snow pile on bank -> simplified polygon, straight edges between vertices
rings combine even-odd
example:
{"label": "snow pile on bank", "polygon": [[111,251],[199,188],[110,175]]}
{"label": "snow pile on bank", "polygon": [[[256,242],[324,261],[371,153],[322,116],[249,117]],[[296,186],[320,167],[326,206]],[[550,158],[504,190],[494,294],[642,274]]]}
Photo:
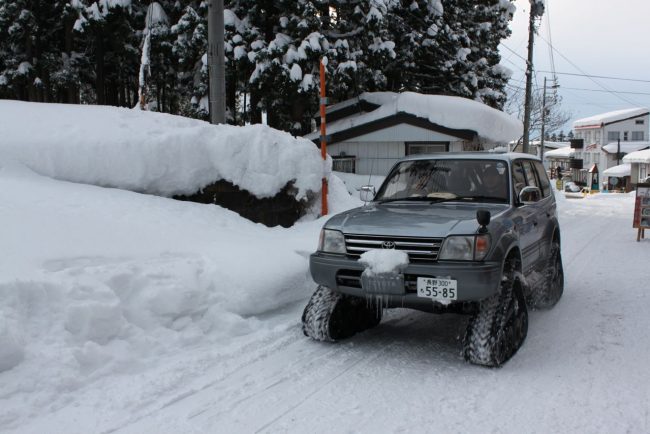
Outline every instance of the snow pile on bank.
{"label": "snow pile on bank", "polygon": [[[319,231],[326,218],[301,222],[289,229],[264,227],[218,206],[176,201],[160,197],[55,180],[37,174],[19,164],[0,161],[0,237],[4,254],[0,263],[0,428],[21,427],[27,420],[67,406],[80,390],[106,378],[146,376],[169,363],[170,358],[183,365],[193,350],[214,351],[233,345],[237,337],[268,332],[259,315],[308,298],[315,286],[308,272],[308,254],[316,249]],[[330,179],[330,208],[335,212],[362,204],[348,195],[340,179]],[[132,400],[113,405],[124,406],[124,412],[158,392],[139,388]],[[158,383],[155,387],[172,387],[188,379],[178,371]],[[84,158],[80,155],[67,155],[71,163]]]}
{"label": "snow pile on bank", "polygon": [[[318,192],[325,168],[319,151],[312,142],[260,125],[241,127],[214,125],[201,121],[178,116],[112,107],[31,103],[0,100],[0,159],[14,158],[40,174],[58,179],[165,196],[194,193],[221,178],[232,183],[260,198],[274,196],[290,181],[294,180],[298,199],[303,198],[308,191]],[[331,165],[328,159],[327,172]]]}

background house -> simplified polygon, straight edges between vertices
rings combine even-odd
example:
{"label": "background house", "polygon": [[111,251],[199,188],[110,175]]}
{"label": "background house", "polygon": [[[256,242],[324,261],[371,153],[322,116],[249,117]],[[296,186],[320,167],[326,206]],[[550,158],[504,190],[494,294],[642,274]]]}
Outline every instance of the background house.
{"label": "background house", "polygon": [[573,125],[575,140],[572,145],[576,149],[574,159],[582,161],[582,172],[578,174],[583,179],[596,163],[601,173],[605,170],[614,166],[620,165],[622,155],[618,155],[618,143],[620,139],[622,153],[630,152],[648,146],[648,125],[650,121],[650,110],[646,108],[630,108],[601,114],[575,121]]}
{"label": "background house", "polygon": [[[362,94],[358,97],[329,106],[326,111],[327,141],[327,150],[334,162],[334,170],[351,173],[385,175],[398,159],[411,154],[442,152],[457,152],[483,150],[506,144],[512,140],[520,137],[523,131],[521,122],[507,114],[475,101],[458,97],[412,93],[375,92]],[[320,145],[320,131],[318,129],[305,137]]]}

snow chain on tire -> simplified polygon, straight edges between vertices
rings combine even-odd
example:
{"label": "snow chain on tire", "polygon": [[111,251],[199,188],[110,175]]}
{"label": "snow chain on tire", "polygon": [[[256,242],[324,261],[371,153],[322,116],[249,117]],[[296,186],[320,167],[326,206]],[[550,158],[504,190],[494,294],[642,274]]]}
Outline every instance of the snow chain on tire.
{"label": "snow chain on tire", "polygon": [[564,280],[563,270],[560,245],[556,240],[552,244],[547,264],[544,271],[545,275],[542,284],[531,293],[531,306],[536,309],[548,309],[554,306],[559,300],[563,294]]}
{"label": "snow chain on tire", "polygon": [[302,330],[305,335],[317,341],[335,341],[349,337],[359,332],[375,326],[381,321],[382,311],[375,304],[361,298],[346,295],[333,291],[325,286],[319,286],[313,294],[302,315]]}
{"label": "snow chain on tire", "polygon": [[504,267],[504,274],[500,288],[499,293],[481,302],[478,313],[470,319],[463,341],[463,355],[466,360],[472,363],[492,367],[500,366],[513,356],[523,343],[527,335],[528,323],[528,314],[521,284],[515,277],[516,263],[511,259]]}

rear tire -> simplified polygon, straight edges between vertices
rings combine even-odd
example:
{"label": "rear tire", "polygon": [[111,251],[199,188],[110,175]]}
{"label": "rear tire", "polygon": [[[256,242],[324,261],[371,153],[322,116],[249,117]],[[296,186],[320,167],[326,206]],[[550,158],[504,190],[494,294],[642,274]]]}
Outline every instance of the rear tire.
{"label": "rear tire", "polygon": [[491,367],[499,367],[513,356],[522,345],[527,335],[528,325],[528,313],[521,283],[515,276],[518,269],[519,261],[510,256],[504,267],[502,282],[498,293],[479,304],[479,310],[469,321],[463,341],[463,355],[466,361],[476,364]]}
{"label": "rear tire", "polygon": [[304,310],[302,317],[302,330],[305,335],[317,341],[336,341],[350,337],[359,332],[376,326],[381,322],[382,310],[376,304],[368,300],[335,292],[324,286],[318,286]]}
{"label": "rear tire", "polygon": [[541,285],[531,294],[531,306],[536,309],[550,309],[559,301],[563,293],[564,283],[564,278],[562,261],[560,243],[554,240],[552,244],[547,264],[544,271],[545,275]]}

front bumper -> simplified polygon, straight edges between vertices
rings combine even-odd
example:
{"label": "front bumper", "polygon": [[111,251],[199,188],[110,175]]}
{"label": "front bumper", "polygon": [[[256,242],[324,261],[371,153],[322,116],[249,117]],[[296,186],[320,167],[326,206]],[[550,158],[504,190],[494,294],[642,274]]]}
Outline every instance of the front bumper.
{"label": "front bumper", "polygon": [[[427,298],[418,297],[416,285],[417,277],[435,277],[453,279],[457,281],[458,302],[468,302],[482,300],[496,293],[501,280],[502,266],[501,262],[478,262],[442,261],[429,264],[410,263],[403,272],[404,280],[404,290],[401,294],[389,293],[385,294],[391,301],[391,307],[401,306],[406,307],[420,308],[437,303]],[[354,259],[350,259],[342,255],[335,255],[316,252],[310,256],[310,270],[312,277],[317,284],[325,286],[333,290],[356,296],[364,296],[369,295],[361,286],[361,274],[365,267]],[[382,295],[373,291],[372,295]]]}

